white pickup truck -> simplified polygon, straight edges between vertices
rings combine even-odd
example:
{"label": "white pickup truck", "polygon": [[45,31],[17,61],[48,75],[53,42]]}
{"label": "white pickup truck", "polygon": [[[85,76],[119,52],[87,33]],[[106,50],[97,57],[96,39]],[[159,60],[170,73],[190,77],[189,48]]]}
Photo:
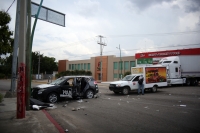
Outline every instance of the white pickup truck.
{"label": "white pickup truck", "polygon": [[158,66],[143,66],[141,67],[132,67],[131,69],[131,73],[133,74],[125,76],[122,80],[118,81],[111,82],[109,86],[109,90],[112,91],[117,94],[117,93],[121,93],[120,92],[125,95],[129,94],[130,91],[133,91],[138,90],[138,80],[141,74],[142,76],[143,74],[144,80],[143,85],[144,83],[144,89],[150,89],[153,91],[151,92],[156,92],[158,87],[162,87],[167,86],[167,78],[166,67]]}

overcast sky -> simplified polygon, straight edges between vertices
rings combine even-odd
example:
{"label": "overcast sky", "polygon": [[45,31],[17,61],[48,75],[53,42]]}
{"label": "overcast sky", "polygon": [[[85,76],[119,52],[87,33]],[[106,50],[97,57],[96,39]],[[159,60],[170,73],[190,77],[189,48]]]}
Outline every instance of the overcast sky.
{"label": "overcast sky", "polygon": [[[65,27],[60,26],[40,20],[37,21],[33,43],[33,52],[38,51],[45,56],[56,58],[57,61],[65,59],[72,60],[77,60],[90,59],[90,57],[100,56],[100,45],[96,43],[99,39],[98,35],[104,36],[103,41],[108,45],[103,48],[103,55],[113,55],[120,56],[120,51],[115,47],[121,47],[122,56],[134,56],[136,52],[141,52],[176,49],[200,47],[200,0],[43,0],[43,6],[44,6],[65,14]],[[15,26],[16,6],[17,0],[14,3],[8,12],[11,16],[12,19],[9,25],[11,30],[15,31]],[[7,10],[13,1],[14,0],[0,0],[0,10]],[[33,0],[31,1],[39,4],[41,0]],[[34,22],[34,18],[32,18],[32,23]]]}

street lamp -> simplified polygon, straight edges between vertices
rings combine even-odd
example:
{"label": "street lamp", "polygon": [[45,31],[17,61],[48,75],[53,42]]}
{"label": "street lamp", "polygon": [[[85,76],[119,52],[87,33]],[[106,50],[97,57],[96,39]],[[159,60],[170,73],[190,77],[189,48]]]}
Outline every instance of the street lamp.
{"label": "street lamp", "polygon": [[120,63],[121,67],[121,80],[122,78],[122,62],[121,55],[121,51],[120,44],[118,45],[120,46],[115,48],[119,49],[120,53],[120,59],[121,65]]}

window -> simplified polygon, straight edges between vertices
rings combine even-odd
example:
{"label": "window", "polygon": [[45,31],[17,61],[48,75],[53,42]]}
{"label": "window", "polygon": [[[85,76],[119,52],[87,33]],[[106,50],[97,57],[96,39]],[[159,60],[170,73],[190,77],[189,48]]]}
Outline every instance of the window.
{"label": "window", "polygon": [[130,67],[135,67],[135,61],[130,61]]}
{"label": "window", "polygon": [[124,63],[124,68],[125,70],[129,70],[129,63],[130,62],[126,61]]}
{"label": "window", "polygon": [[89,65],[87,67],[89,71],[90,69],[90,63],[86,64]]}
{"label": "window", "polygon": [[78,64],[78,70],[80,70],[80,64]]}
{"label": "window", "polygon": [[118,68],[118,62],[114,62],[114,66],[113,64],[114,68],[114,70],[117,70]]}
{"label": "window", "polygon": [[72,70],[74,70],[74,64],[72,64]]}
{"label": "window", "polygon": [[71,68],[71,64],[69,64],[69,70],[73,69]]}
{"label": "window", "polygon": [[175,70],[175,72],[178,72],[178,67],[176,67]]}
{"label": "window", "polygon": [[114,73],[114,78],[118,78],[118,74]]}
{"label": "window", "polygon": [[83,64],[81,62],[81,70],[83,70]]}
{"label": "window", "polygon": [[75,71],[77,68],[77,64],[75,64]]}
{"label": "window", "polygon": [[173,63],[178,64],[178,61],[174,61]]}
{"label": "window", "polygon": [[119,64],[119,68],[120,70],[123,69],[123,62],[120,61]]}
{"label": "window", "polygon": [[84,70],[86,70],[86,63],[84,63]]}
{"label": "window", "polygon": [[138,81],[140,76],[138,76],[132,81]]}

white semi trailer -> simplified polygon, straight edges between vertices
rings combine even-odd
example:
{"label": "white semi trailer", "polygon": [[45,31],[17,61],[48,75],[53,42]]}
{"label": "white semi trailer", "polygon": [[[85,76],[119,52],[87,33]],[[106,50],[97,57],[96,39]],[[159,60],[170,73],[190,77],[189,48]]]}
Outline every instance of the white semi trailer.
{"label": "white semi trailer", "polygon": [[167,70],[167,79],[168,85],[184,84],[189,85],[198,85],[198,83],[200,80],[200,55],[181,55],[179,56],[173,56],[162,58],[157,65],[159,65],[166,66]]}

